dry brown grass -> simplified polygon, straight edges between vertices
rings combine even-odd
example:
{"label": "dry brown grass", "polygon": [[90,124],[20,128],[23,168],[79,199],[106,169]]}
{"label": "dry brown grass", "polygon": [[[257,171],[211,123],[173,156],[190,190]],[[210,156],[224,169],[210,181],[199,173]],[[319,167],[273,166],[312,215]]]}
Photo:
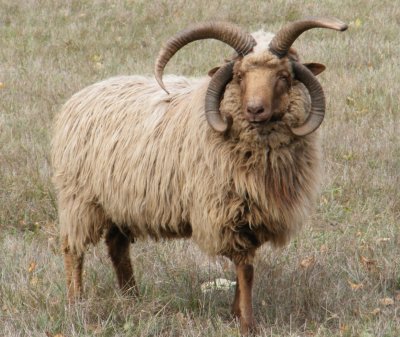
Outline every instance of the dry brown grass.
{"label": "dry brown grass", "polygon": [[[121,297],[103,245],[89,251],[85,272],[86,288],[85,299],[74,307],[67,307],[62,261],[57,242],[56,214],[49,162],[49,133],[54,115],[62,103],[76,91],[93,82],[118,74],[151,74],[155,56],[162,41],[191,22],[217,18],[234,21],[250,31],[261,28],[276,31],[284,22],[310,15],[335,16],[351,24],[349,31],[343,34],[315,30],[305,35],[295,44],[305,60],[325,63],[329,69],[320,77],[328,98],[327,116],[321,130],[325,156],[325,178],[319,205],[313,218],[296,240],[280,252],[263,247],[256,264],[255,311],[262,334],[270,336],[400,336],[400,138],[399,102],[400,8],[394,1],[292,1],[220,0],[204,4],[183,0],[68,1],[0,0],[0,252],[0,336],[53,336],[60,333],[67,337],[76,336],[237,336],[237,328],[229,313],[232,292],[217,291],[205,295],[200,292],[201,283],[220,277],[234,279],[232,267],[223,260],[210,261],[188,241],[135,244],[132,250],[136,274],[142,295],[138,301]],[[221,61],[231,51],[217,42],[200,42],[184,49],[169,65],[167,71],[187,75],[202,75]]]}

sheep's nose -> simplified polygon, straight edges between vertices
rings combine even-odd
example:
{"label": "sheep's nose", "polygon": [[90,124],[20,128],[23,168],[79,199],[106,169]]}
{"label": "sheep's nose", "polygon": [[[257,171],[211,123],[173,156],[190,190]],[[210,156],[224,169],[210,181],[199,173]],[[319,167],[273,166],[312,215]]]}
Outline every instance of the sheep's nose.
{"label": "sheep's nose", "polygon": [[260,114],[264,112],[264,106],[261,104],[248,104],[247,107],[247,111],[249,114],[256,115]]}

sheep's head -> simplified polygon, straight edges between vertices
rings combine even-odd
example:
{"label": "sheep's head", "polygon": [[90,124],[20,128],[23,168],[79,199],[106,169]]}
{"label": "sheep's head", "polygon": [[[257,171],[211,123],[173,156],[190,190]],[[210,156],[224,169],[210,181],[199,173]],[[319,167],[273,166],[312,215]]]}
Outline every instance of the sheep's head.
{"label": "sheep's head", "polygon": [[250,54],[235,63],[233,74],[234,80],[240,84],[241,94],[242,110],[245,118],[254,126],[261,126],[270,121],[279,119],[287,109],[289,102],[289,93],[292,82],[292,78],[291,65],[287,58],[279,59],[269,53],[264,53],[260,54]]}
{"label": "sheep's head", "polygon": [[206,94],[205,103],[205,111],[208,123],[217,131],[224,132],[230,129],[232,122],[232,116],[227,116],[224,120],[219,111],[219,104],[226,86],[233,78],[240,83],[244,117],[254,125],[262,125],[272,120],[280,118],[289,105],[289,92],[293,78],[297,79],[305,85],[309,92],[311,99],[311,110],[304,124],[290,129],[295,135],[304,136],[316,130],[322,122],[325,114],[325,100],[322,88],[314,75],[325,68],[319,64],[304,65],[298,62],[296,54],[291,51],[291,45],[303,32],[312,28],[327,28],[342,31],[347,29],[347,25],[337,19],[319,18],[312,18],[296,21],[283,27],[270,42],[268,48],[261,52],[255,52],[257,41],[249,34],[244,32],[235,25],[223,22],[214,22],[199,24],[181,32],[169,40],[159,54],[155,67],[156,79],[162,88],[167,91],[162,81],[163,69],[171,57],[181,48],[192,41],[209,38],[220,40],[231,46],[236,50],[237,56],[216,71],[213,75]]}

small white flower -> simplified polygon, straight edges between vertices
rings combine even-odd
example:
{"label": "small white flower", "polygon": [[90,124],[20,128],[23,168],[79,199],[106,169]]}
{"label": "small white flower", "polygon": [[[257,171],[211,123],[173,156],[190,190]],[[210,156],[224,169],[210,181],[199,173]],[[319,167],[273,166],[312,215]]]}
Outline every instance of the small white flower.
{"label": "small white flower", "polygon": [[201,291],[204,293],[210,292],[214,290],[228,290],[232,288],[236,285],[236,282],[221,278],[219,278],[213,281],[209,282],[206,282],[201,285]]}

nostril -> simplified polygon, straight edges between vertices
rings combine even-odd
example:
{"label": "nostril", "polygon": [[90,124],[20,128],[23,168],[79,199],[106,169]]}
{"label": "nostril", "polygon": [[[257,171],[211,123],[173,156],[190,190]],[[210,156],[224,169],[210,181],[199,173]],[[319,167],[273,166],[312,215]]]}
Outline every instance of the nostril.
{"label": "nostril", "polygon": [[263,113],[264,112],[264,108],[263,105],[248,105],[247,108],[247,112],[254,115]]}

